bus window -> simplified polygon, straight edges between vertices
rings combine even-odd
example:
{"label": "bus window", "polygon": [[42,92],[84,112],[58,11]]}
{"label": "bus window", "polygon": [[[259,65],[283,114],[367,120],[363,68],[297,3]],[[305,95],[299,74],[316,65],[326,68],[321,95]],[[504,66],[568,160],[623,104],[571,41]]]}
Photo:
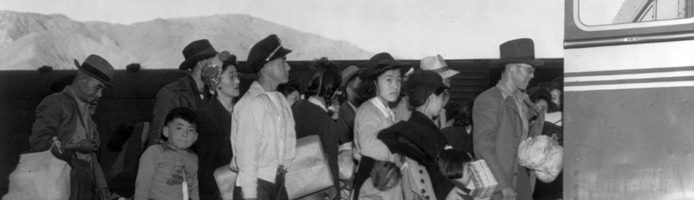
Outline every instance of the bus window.
{"label": "bus window", "polygon": [[606,1],[602,0],[578,0],[578,17],[581,23],[586,26],[595,26],[621,24],[644,22],[661,21],[672,20],[677,19],[692,18],[694,14],[694,0],[625,0],[621,1],[617,0]]}

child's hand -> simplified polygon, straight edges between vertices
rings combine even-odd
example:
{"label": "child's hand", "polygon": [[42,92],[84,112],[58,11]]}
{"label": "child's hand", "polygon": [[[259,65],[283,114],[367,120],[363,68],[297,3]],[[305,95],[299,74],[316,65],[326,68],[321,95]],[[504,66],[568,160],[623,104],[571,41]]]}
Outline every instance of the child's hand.
{"label": "child's hand", "polygon": [[463,190],[457,187],[452,187],[454,188],[450,191],[445,200],[464,200],[464,197],[466,194]]}
{"label": "child's hand", "polygon": [[507,187],[501,191],[502,195],[505,200],[513,200],[515,199],[517,195],[516,191],[512,188],[511,187]]}

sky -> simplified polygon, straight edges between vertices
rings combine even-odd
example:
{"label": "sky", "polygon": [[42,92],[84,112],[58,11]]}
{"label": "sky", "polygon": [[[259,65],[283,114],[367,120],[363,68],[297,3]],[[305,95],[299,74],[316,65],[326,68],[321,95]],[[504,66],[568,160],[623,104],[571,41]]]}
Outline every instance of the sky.
{"label": "sky", "polygon": [[0,0],[0,10],[6,10],[47,14],[62,14],[76,21],[98,21],[122,24],[128,24],[160,18],[164,19],[223,14],[246,14],[257,17],[302,31],[317,34],[331,39],[344,40],[373,53],[388,52],[397,58],[414,59],[440,54],[447,59],[470,59],[499,58],[498,46],[506,41],[518,38],[529,38],[534,39],[536,58],[563,58],[564,16],[564,0],[448,0],[434,1],[412,0],[378,0],[374,1],[360,0],[304,0],[298,1],[284,0],[280,1],[258,0],[117,0]]}

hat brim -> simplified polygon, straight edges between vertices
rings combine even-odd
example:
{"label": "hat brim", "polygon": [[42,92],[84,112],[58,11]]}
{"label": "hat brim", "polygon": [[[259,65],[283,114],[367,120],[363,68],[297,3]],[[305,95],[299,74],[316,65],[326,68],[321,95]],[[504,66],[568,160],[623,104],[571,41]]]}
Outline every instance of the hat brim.
{"label": "hat brim", "polygon": [[75,65],[79,70],[88,75],[94,78],[103,83],[107,86],[111,88],[113,88],[117,89],[119,87],[117,87],[108,81],[92,73],[87,70],[84,69],[79,63],[76,59],[74,60],[73,60]]}
{"label": "hat brim", "polygon": [[399,68],[400,70],[403,74],[410,70],[412,68],[412,64],[411,64],[407,62],[395,60],[385,60],[380,62],[379,63],[378,61],[377,66],[389,66],[393,67],[391,69]]}
{"label": "hat brim", "polygon": [[460,73],[459,71],[451,69],[447,70],[443,72],[439,73],[443,79],[451,78],[452,77],[458,74],[459,73]]}
{"label": "hat brim", "polygon": [[206,50],[192,56],[182,62],[179,66],[179,70],[186,70],[191,68],[196,65],[199,61],[210,58],[216,56],[218,52],[212,49],[206,49]]}
{"label": "hat brim", "polygon": [[252,65],[256,65],[247,62],[247,68],[245,68],[240,72],[245,73],[250,73],[257,74],[264,66],[266,64],[279,58],[281,58],[292,52],[292,50],[281,47],[280,48],[272,57],[270,57],[265,63],[265,60],[262,60],[258,59],[255,63],[261,62],[260,63],[260,65],[254,68]]}
{"label": "hat brim", "polygon": [[538,59],[503,59],[499,62],[501,62],[501,64],[515,63],[523,63],[528,64],[534,66],[543,66],[545,63],[545,61]]}
{"label": "hat brim", "polygon": [[363,71],[365,71],[362,69],[359,69],[355,70],[346,75],[341,81],[341,85],[342,87],[346,86],[346,85],[348,81],[356,76],[357,76]]}
{"label": "hat brim", "polygon": [[268,60],[268,62],[276,59],[281,58],[292,52],[292,50],[291,49],[287,49],[283,47],[279,47],[281,48],[275,54],[275,55]]}
{"label": "hat brim", "polygon": [[376,70],[382,67],[384,67],[388,70],[396,69],[400,69],[400,70],[403,76],[408,70],[412,68],[411,64],[406,62],[394,60],[384,60],[370,66],[366,66],[365,70],[358,76],[363,80],[372,79],[374,78],[375,74],[373,74]]}

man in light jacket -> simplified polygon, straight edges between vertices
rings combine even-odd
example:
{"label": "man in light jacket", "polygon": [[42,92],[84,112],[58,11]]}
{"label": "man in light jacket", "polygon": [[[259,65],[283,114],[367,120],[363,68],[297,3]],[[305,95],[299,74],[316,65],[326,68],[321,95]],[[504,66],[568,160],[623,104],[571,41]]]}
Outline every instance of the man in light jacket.
{"label": "man in light jacket", "polygon": [[[256,43],[251,49],[247,61],[247,67],[238,68],[240,72],[257,74],[258,80],[254,82],[235,106],[232,121],[231,141],[234,154],[231,165],[238,168],[238,175],[234,192],[234,199],[260,199],[265,200],[288,199],[287,192],[284,186],[284,176],[289,165],[295,156],[296,140],[295,123],[290,106],[283,94],[276,91],[277,86],[288,81],[290,67],[287,63],[286,56],[292,51],[282,46],[278,36],[273,34]],[[291,183],[295,184],[306,184],[304,183]]]}

